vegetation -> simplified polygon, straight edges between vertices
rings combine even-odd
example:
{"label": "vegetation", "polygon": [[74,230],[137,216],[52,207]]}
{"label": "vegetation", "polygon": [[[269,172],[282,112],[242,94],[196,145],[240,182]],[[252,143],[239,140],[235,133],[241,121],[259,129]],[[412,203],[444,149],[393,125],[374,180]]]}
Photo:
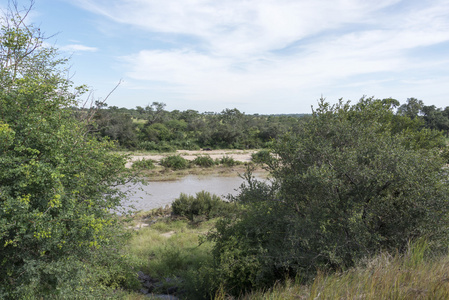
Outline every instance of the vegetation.
{"label": "vegetation", "polygon": [[[448,189],[447,174],[441,154],[446,145],[442,134],[431,130],[415,128],[416,124],[411,118],[394,115],[389,101],[363,98],[354,106],[341,102],[332,106],[323,101],[310,119],[300,131],[287,135],[272,147],[273,156],[266,163],[273,179],[271,184],[256,181],[248,174],[248,184],[234,200],[247,208],[237,218],[220,220],[214,233],[210,237],[214,243],[214,263],[207,273],[208,278],[213,277],[210,283],[219,282],[227,292],[237,295],[255,288],[267,288],[286,277],[300,277],[306,280],[314,277],[317,271],[344,270],[357,264],[362,258],[376,255],[380,250],[404,252],[410,240],[425,236],[434,249],[444,249],[447,244],[448,214]],[[214,285],[217,291],[221,286]]]}
{"label": "vegetation", "polygon": [[198,193],[197,192],[196,197],[182,193],[172,204],[173,213],[179,216],[183,216],[187,217],[191,221],[193,221],[195,217],[203,217],[207,219],[223,216],[235,209],[235,205],[228,202],[224,202],[221,198],[215,195],[211,195],[210,192],[202,191]]}
{"label": "vegetation", "polygon": [[102,139],[94,139],[88,133],[88,119],[76,119],[70,107],[76,104],[77,98],[84,90],[83,86],[73,89],[65,73],[65,60],[58,57],[56,49],[44,47],[44,38],[38,29],[26,24],[24,19],[28,11],[22,13],[11,3],[12,7],[1,20],[0,43],[0,267],[0,298],[4,299],[113,297],[113,290],[122,285],[134,285],[133,273],[119,250],[126,236],[117,218],[110,211],[117,208],[124,195],[116,186],[126,182],[130,174],[125,167],[126,157],[110,152],[114,144]]}
{"label": "vegetation", "polygon": [[[310,115],[299,114],[295,115],[247,115],[236,109],[224,109],[221,113],[200,112],[192,110],[182,111],[166,111],[164,103],[154,102],[144,108],[138,107],[134,109],[100,106],[95,117],[95,125],[91,128],[97,137],[108,137],[116,142],[120,147],[131,150],[139,149],[149,151],[172,152],[178,149],[195,150],[202,148],[252,149],[263,148],[269,148],[271,143],[288,132],[295,132],[309,119]],[[397,108],[397,116],[402,116],[414,120],[416,127],[442,131],[447,138],[449,134],[449,106],[445,108],[438,108],[432,105],[426,106],[423,101],[415,98],[409,98],[406,103],[402,105],[396,99],[385,99],[392,107]]]}
{"label": "vegetation", "polygon": [[223,165],[228,167],[232,167],[236,165],[240,164],[240,162],[235,160],[231,157],[227,156],[223,156],[219,161],[219,163]]}
{"label": "vegetation", "polygon": [[[291,116],[287,115],[268,116],[260,115],[247,115],[236,109],[226,109],[219,113],[212,113],[208,112],[202,113],[193,110],[181,111],[166,111],[164,103],[154,102],[144,108],[140,107],[133,109],[120,108],[113,106],[100,105],[94,119],[95,123],[92,127],[92,131],[96,137],[108,137],[116,142],[123,149],[168,152],[172,152],[178,149],[191,150],[197,150],[201,148],[220,149],[253,149],[265,147],[273,140],[290,130],[295,130],[304,118],[300,115]],[[84,113],[86,109],[77,109],[78,113]]]}
{"label": "vegetation", "polygon": [[161,165],[167,168],[170,168],[176,170],[184,169],[188,168],[189,163],[188,160],[187,160],[179,155],[175,155],[171,156],[168,156],[162,159],[160,162]]}
{"label": "vegetation", "polygon": [[193,164],[198,165],[196,166],[207,167],[211,167],[215,165],[215,162],[210,156],[206,155],[204,156],[198,156],[193,160]]}
{"label": "vegetation", "polygon": [[[283,299],[293,296],[311,298],[448,298],[447,263],[449,199],[448,161],[449,110],[426,105],[420,100],[410,97],[404,105],[393,99],[362,98],[354,105],[340,101],[333,106],[321,99],[317,109],[308,117],[246,115],[235,109],[226,109],[219,113],[199,113],[193,110],[168,112],[160,102],[130,110],[107,106],[102,101],[90,108],[77,108],[79,97],[86,91],[86,87],[73,87],[66,75],[66,60],[59,57],[56,49],[46,47],[40,31],[24,21],[29,10],[19,12],[15,1],[1,21],[0,42],[0,260],[0,299],[133,298],[140,287],[137,274],[150,276],[155,283],[147,289],[193,299],[239,297],[244,298]],[[182,194],[167,211],[160,209],[144,221],[141,213],[137,232],[135,226],[125,229],[126,211],[119,205],[126,195],[118,188],[133,179],[138,171],[155,168],[152,160],[135,161],[132,168],[125,168],[127,157],[114,151],[116,147],[162,151],[207,148],[267,148],[253,154],[253,161],[264,165],[270,173],[270,182],[254,180],[250,164],[239,194],[226,202],[204,191],[192,196]],[[227,155],[215,161],[209,156],[199,156],[191,162],[178,155],[169,155],[159,163],[167,169],[181,170],[194,166],[208,168],[216,164],[232,167],[240,163]]]}
{"label": "vegetation", "polygon": [[140,160],[134,161],[132,165],[132,168],[143,170],[153,169],[155,168],[154,161],[150,159],[142,159]]}

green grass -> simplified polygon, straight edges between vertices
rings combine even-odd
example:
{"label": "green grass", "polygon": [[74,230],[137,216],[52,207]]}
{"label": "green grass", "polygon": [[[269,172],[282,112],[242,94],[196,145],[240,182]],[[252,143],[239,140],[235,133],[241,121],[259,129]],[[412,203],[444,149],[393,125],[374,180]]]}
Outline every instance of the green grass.
{"label": "green grass", "polygon": [[[212,220],[199,223],[195,223],[189,222],[185,219],[174,219],[167,216],[165,217],[160,217],[158,221],[149,227],[145,227],[135,232],[127,247],[127,255],[134,258],[136,271],[141,271],[149,275],[153,278],[164,279],[169,278],[173,279],[175,285],[181,286],[181,289],[189,289],[188,282],[194,281],[194,278],[190,278],[201,266],[205,262],[211,259],[211,242],[206,242],[199,245],[199,237],[212,229],[216,220]],[[144,218],[133,222],[141,222],[147,220],[148,214],[140,213],[139,218]],[[128,299],[141,299],[139,293],[129,294]],[[178,280],[182,277],[182,281]]]}

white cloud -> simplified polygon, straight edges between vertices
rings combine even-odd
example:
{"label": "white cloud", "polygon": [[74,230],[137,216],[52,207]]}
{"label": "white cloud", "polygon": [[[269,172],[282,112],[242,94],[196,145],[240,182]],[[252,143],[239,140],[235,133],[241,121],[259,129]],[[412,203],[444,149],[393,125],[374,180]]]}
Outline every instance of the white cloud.
{"label": "white cloud", "polygon": [[79,44],[69,44],[71,45],[67,45],[59,47],[59,50],[63,51],[72,52],[94,52],[98,51],[98,48],[94,47],[91,47]]}
{"label": "white cloud", "polygon": [[[222,1],[201,0],[158,1],[154,0],[77,0],[75,4],[116,22],[131,25],[147,31],[149,35],[160,33],[191,36],[200,41],[192,47],[174,38],[172,49],[150,48],[120,57],[130,79],[169,84],[177,94],[184,94],[187,99],[222,100],[231,98],[242,99],[268,98],[281,93],[287,99],[289,93],[317,94],[335,85],[376,87],[382,90],[386,80],[381,78],[358,81],[357,76],[380,73],[395,74],[403,79],[404,85],[409,72],[420,72],[438,64],[448,66],[448,61],[438,61],[431,56],[417,59],[410,54],[410,50],[432,46],[449,41],[449,2],[444,0],[427,2],[391,0],[368,1],[362,0],[226,0]],[[425,88],[432,85],[425,79]],[[390,82],[399,79],[392,75]],[[429,81],[442,82],[438,78]],[[347,83],[348,78],[354,82]]]}

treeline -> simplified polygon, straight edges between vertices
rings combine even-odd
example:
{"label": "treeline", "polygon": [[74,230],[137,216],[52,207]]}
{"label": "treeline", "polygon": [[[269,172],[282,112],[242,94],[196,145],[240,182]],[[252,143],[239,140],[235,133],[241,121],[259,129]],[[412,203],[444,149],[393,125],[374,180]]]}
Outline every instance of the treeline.
{"label": "treeline", "polygon": [[[219,113],[190,110],[181,111],[177,110],[169,111],[165,109],[166,104],[159,102],[155,102],[145,107],[138,106],[132,109],[120,108],[114,106],[108,107],[104,104],[98,103],[95,108],[87,109],[77,109],[79,114],[93,113],[94,122],[90,128],[90,133],[100,138],[107,137],[116,142],[121,149],[169,152],[179,149],[190,150],[197,150],[201,148],[222,149],[252,149],[269,147],[270,143],[290,131],[295,132],[300,128],[302,122],[306,122],[311,116],[307,114],[264,115],[254,114],[246,114],[236,109],[225,109]],[[449,136],[449,106],[443,109],[433,105],[427,106],[422,101],[415,98],[408,98],[405,104],[400,105],[399,101],[392,99],[383,99],[396,108],[396,114],[400,116],[406,116],[418,122],[418,127],[443,131],[445,136]]]}
{"label": "treeline", "polygon": [[[221,149],[244,149],[265,148],[273,140],[281,136],[287,132],[296,130],[306,115],[248,115],[236,109],[224,109],[221,113],[205,112],[201,113],[195,110],[189,110],[181,111],[177,110],[169,111],[165,109],[165,103],[154,102],[146,107],[137,107],[133,109],[121,108],[114,106],[108,107],[100,105],[95,108],[96,112],[93,118],[95,122],[91,127],[91,133],[100,138],[107,137],[117,142],[120,148],[131,149],[165,151],[173,151],[178,149],[195,150],[202,148]],[[85,115],[90,110],[82,109],[77,112]]]}

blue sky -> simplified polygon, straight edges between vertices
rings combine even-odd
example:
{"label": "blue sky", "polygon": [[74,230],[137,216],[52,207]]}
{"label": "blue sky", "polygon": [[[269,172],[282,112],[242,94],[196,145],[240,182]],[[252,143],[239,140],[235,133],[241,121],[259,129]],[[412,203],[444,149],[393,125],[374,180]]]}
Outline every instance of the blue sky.
{"label": "blue sky", "polygon": [[124,80],[108,100],[108,104],[123,107],[146,106],[154,101],[165,102],[168,110],[220,111],[226,108],[236,108],[245,113],[308,113],[322,95],[332,103],[341,98],[357,101],[363,95],[381,98],[393,97],[403,103],[410,97],[421,99],[426,105],[449,106],[449,0],[441,0],[249,0],[36,0],[31,18],[47,35],[58,34],[47,42],[59,48],[63,54],[71,56],[71,72],[75,83],[91,85],[95,97],[104,98],[119,80]]}

